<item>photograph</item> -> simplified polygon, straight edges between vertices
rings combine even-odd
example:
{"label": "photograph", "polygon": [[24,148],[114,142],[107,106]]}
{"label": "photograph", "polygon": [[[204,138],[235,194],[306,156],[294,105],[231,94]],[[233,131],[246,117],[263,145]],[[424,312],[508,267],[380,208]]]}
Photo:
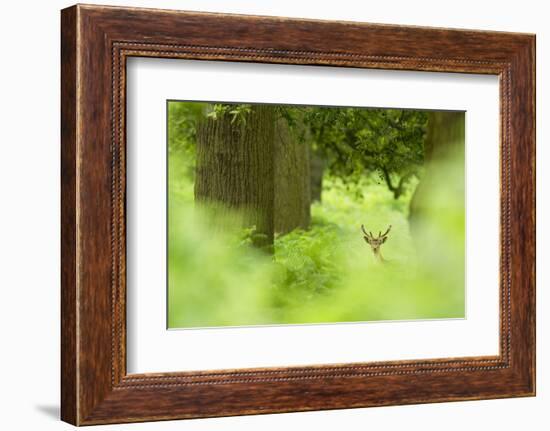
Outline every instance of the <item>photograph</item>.
{"label": "photograph", "polygon": [[391,108],[265,104],[224,101],[195,101],[167,100],[167,325],[169,329],[274,325],[319,324],[427,319],[465,319],[466,312],[465,112]]}
{"label": "photograph", "polygon": [[[550,380],[539,374],[541,322],[536,287],[545,284],[536,265],[538,248],[545,242],[535,220],[545,201],[537,203],[538,165],[536,116],[547,117],[538,79],[546,79],[540,54],[550,34],[541,6],[533,1],[509,7],[466,0],[451,13],[433,0],[427,8],[399,0],[395,8],[382,3],[318,4],[282,0],[243,5],[205,0],[181,6],[151,2],[132,4],[130,0],[114,5],[36,3],[33,14],[26,5],[5,23],[16,54],[7,56],[17,67],[3,68],[12,119],[7,122],[6,191],[17,198],[7,207],[8,258],[21,255],[21,265],[7,263],[9,295],[4,327],[20,355],[6,355],[11,400],[5,429],[48,429],[90,425],[153,428],[285,429],[384,428],[475,429],[480,417],[506,431],[542,420],[549,400],[536,391]],[[30,116],[29,99],[48,107]],[[41,353],[33,372],[27,364]],[[47,288],[48,276],[57,290]]]}

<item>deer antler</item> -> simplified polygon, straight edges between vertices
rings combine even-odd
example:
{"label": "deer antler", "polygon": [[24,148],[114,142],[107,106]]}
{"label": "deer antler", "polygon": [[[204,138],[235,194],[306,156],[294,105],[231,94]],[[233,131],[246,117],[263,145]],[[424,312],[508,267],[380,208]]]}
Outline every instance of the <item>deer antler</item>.
{"label": "deer antler", "polygon": [[389,233],[392,227],[392,225],[389,225],[389,226],[385,233],[381,235],[380,236],[380,233],[378,238],[382,238],[387,236]]}
{"label": "deer antler", "polygon": [[374,238],[371,232],[367,233],[367,231],[365,229],[363,223],[361,226],[362,231],[365,236],[370,238],[373,239],[374,239]]}
{"label": "deer antler", "polygon": [[370,239],[377,239],[385,238],[389,233],[392,227],[392,225],[389,225],[388,229],[382,234],[381,231],[379,231],[378,236],[375,238],[371,231],[368,232],[366,231],[363,224],[361,226],[361,229],[364,235]]}

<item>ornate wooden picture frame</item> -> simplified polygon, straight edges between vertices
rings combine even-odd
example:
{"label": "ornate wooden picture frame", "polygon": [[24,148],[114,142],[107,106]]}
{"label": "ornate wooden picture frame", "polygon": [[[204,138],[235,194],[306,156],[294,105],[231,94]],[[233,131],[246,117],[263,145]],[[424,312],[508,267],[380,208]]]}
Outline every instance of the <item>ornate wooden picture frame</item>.
{"label": "ornate wooden picture frame", "polygon": [[[535,36],[524,34],[414,27],[110,7],[77,5],[62,11],[61,41],[62,201],[62,236],[61,419],[79,425],[360,407],[527,396],[535,395]],[[500,354],[495,356],[216,371],[126,374],[126,271],[125,244],[126,140],[125,131],[126,59],[133,56],[301,65],[322,65],[376,69],[491,74],[500,77],[500,139],[501,161],[500,230]]]}

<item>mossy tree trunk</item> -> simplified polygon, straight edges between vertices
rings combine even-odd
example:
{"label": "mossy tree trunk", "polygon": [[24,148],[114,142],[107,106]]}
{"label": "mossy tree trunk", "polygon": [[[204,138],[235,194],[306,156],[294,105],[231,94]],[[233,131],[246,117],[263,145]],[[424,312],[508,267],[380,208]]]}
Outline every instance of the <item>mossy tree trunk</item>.
{"label": "mossy tree trunk", "polygon": [[211,204],[219,211],[226,209],[232,212],[239,212],[243,214],[243,225],[247,227],[256,226],[253,238],[254,245],[268,248],[273,245],[274,229],[274,166],[273,162],[274,146],[275,111],[271,106],[253,105],[245,121],[232,121],[232,116],[228,114],[221,115],[216,118],[207,118],[198,125],[197,132],[195,195],[195,202]]}
{"label": "mossy tree trunk", "polygon": [[290,129],[285,118],[279,118],[276,124],[274,154],[275,195],[274,214],[275,232],[285,234],[297,228],[307,229],[310,224],[311,187],[310,182],[310,158],[309,143],[306,137],[300,141]]}
{"label": "mossy tree trunk", "polygon": [[256,227],[252,239],[255,246],[267,249],[272,248],[275,232],[285,234],[297,228],[308,229],[310,222],[310,204],[311,200],[309,143],[299,141],[291,131],[285,119],[279,117],[275,107],[263,105],[253,105],[245,120],[232,121],[232,116],[228,114],[202,120],[197,128],[196,166],[194,195],[197,203],[210,205],[217,213],[233,215],[237,213],[242,216],[241,223],[243,227]]}

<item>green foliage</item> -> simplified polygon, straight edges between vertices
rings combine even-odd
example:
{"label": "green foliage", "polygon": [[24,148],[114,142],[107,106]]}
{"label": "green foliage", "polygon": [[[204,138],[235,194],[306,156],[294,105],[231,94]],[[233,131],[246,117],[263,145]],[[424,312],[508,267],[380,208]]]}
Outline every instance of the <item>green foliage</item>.
{"label": "green foliage", "polygon": [[[208,210],[194,210],[192,199],[179,197],[170,200],[169,217],[169,327],[315,323],[464,317],[464,267],[459,263],[464,261],[463,236],[463,221],[443,199],[438,207],[445,209],[439,229],[426,228],[423,238],[435,245],[420,255],[409,233],[407,211],[412,189],[396,201],[388,189],[371,178],[363,178],[357,186],[365,190],[359,196],[349,184],[329,176],[325,181],[322,203],[312,205],[313,221],[310,230],[295,230],[286,235],[276,237],[274,255],[270,256],[249,246],[253,229],[240,229],[229,213],[224,229],[217,229]],[[359,232],[362,222],[372,231],[385,230],[390,223],[394,226],[382,252],[388,263],[382,264],[376,260]]]}
{"label": "green foliage", "polygon": [[168,102],[168,109],[169,153],[185,153],[189,152],[194,155],[194,144],[196,137],[196,127],[198,120],[203,114],[207,105],[203,103],[191,102]]}
{"label": "green foliage", "polygon": [[184,327],[227,326],[270,323],[272,318],[268,298],[272,275],[270,261],[257,250],[240,243],[236,230],[213,229],[208,211],[195,210],[188,204],[183,204],[176,199],[171,199],[169,206],[169,214],[168,295],[168,308],[169,328]]}
{"label": "green foliage", "polygon": [[308,108],[305,118],[311,129],[318,151],[325,156],[332,174],[349,181],[357,181],[368,173],[377,172],[381,181],[385,182],[396,198],[404,193],[406,184],[414,176],[418,176],[423,163],[424,151],[424,139],[427,117],[425,112],[414,110],[391,109],[321,108]]}
{"label": "green foliage", "polygon": [[[426,112],[416,110],[321,107],[304,107],[288,105],[275,105],[278,115],[286,121],[292,134],[298,143],[307,142],[325,158],[331,175],[339,177],[347,182],[356,182],[366,175],[377,173],[380,182],[385,183],[396,199],[402,195],[412,178],[420,176],[424,154],[424,140],[427,118]],[[216,119],[223,115],[231,115],[231,121],[246,124],[247,118],[251,111],[251,104],[211,104],[192,102],[170,102],[169,107],[169,128],[171,136],[169,150],[174,151],[185,152],[188,158],[194,158],[194,147],[197,120],[202,116]]]}
{"label": "green foliage", "polygon": [[[252,247],[256,233],[254,227],[242,229],[240,221],[244,215],[224,208],[195,208],[193,193],[196,123],[206,116],[232,115],[234,121],[246,121],[248,105],[171,102],[168,108],[169,186],[168,195],[168,308],[169,328],[190,327],[340,322],[465,317],[463,164],[444,166],[445,180],[429,193],[429,204],[436,216],[428,222],[417,224],[414,241],[409,231],[408,214],[411,197],[418,183],[423,161],[423,143],[426,115],[420,111],[276,106],[278,113],[285,119],[298,142],[311,145],[324,156],[329,169],[324,179],[322,201],[312,204],[312,222],[310,228],[276,236],[273,256]],[[382,264],[376,259],[360,233],[361,223],[374,232],[394,226],[381,250],[388,263]]]}
{"label": "green foliage", "polygon": [[[178,162],[176,168],[176,172],[172,172],[174,180],[173,185],[174,188],[192,188],[192,183],[186,182],[179,182],[174,179],[184,176],[193,180],[196,152],[196,128],[198,121],[204,114],[207,104],[194,102],[180,102],[170,101],[168,104],[168,153],[169,159],[177,158]],[[178,193],[184,193],[183,190]]]}
{"label": "green foliage", "polygon": [[216,119],[224,115],[231,115],[231,123],[236,123],[246,124],[247,118],[251,111],[251,105],[247,104],[214,104],[208,106],[208,110],[206,116],[210,118]]}

